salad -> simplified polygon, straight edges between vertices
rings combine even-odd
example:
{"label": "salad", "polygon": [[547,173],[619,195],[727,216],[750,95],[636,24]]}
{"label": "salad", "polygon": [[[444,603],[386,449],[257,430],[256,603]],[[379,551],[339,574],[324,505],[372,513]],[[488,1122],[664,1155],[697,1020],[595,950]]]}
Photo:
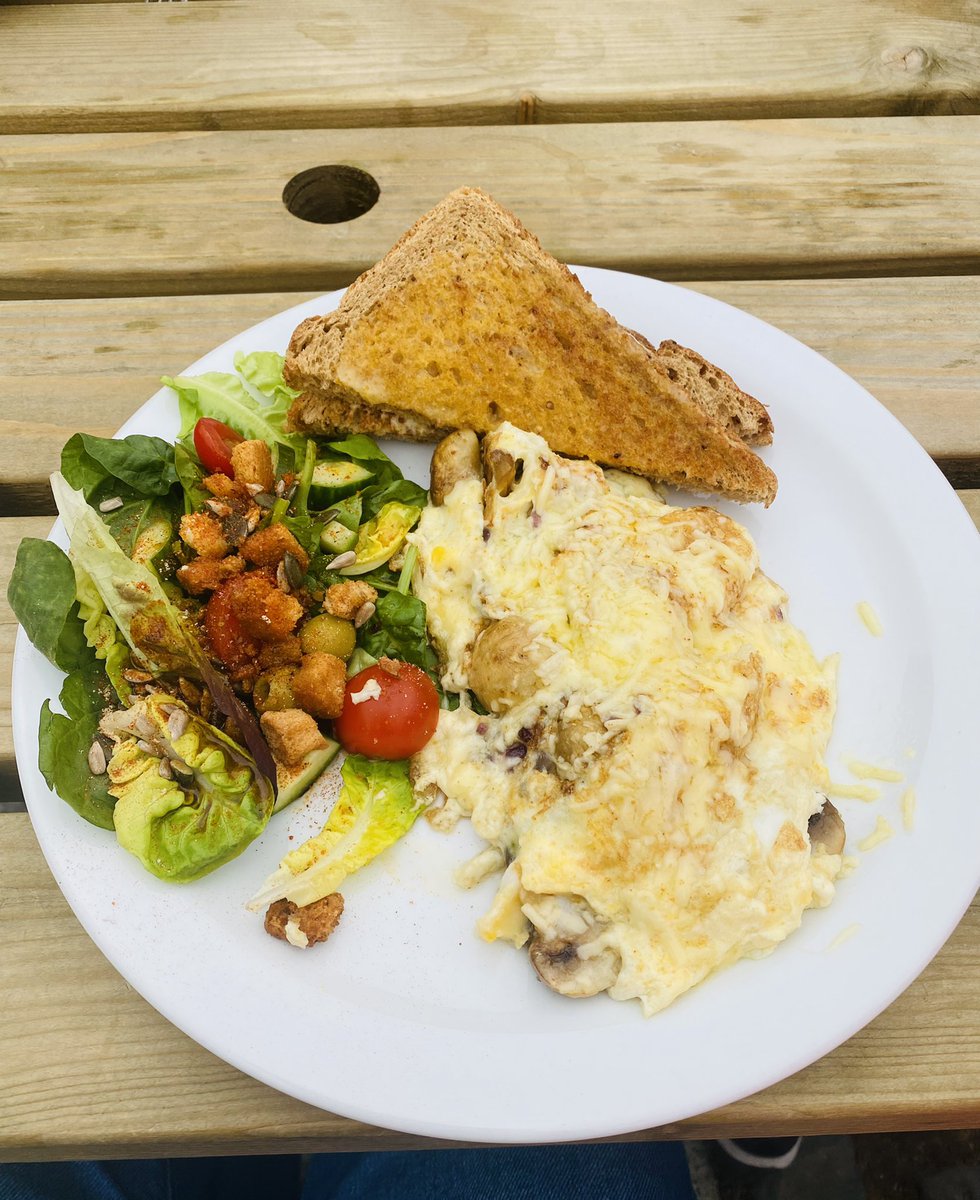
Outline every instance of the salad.
{"label": "salad", "polygon": [[38,723],[38,765],[47,783],[80,817],[108,831],[158,879],[192,882],[239,855],[281,809],[307,792],[343,747],[341,792],[320,834],[288,853],[249,905],[267,911],[266,929],[300,946],[324,939],[342,911],[341,881],[407,832],[418,814],[407,762],[433,736],[442,702],[434,653],[426,637],[425,606],[410,590],[415,551],[404,542],[429,498],[365,434],[328,442],[288,433],[284,419],[296,392],[283,382],[280,354],[236,354],[235,372],[162,379],[178,396],[181,426],[174,443],[137,433],[117,440],[76,433],[65,446],[51,488],[70,543],[67,554],[52,541],[23,539],[8,589],[10,604],[34,646],[65,674],[58,712],[45,700]]}

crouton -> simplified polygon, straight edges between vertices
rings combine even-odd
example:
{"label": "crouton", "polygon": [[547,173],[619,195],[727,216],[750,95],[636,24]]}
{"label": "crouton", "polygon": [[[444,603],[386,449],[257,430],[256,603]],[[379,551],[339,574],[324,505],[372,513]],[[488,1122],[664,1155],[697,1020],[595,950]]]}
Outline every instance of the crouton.
{"label": "crouton", "polygon": [[263,643],[258,656],[259,665],[264,669],[282,666],[299,664],[302,656],[302,647],[299,637],[291,634],[280,641]]}
{"label": "crouton", "polygon": [[267,711],[261,715],[260,724],[275,760],[287,766],[292,766],[302,761],[312,750],[324,748],[328,744],[311,715],[296,708],[279,711]]}
{"label": "crouton", "polygon": [[343,709],[346,680],[346,666],[343,660],[329,653],[317,652],[304,656],[292,681],[293,693],[297,703],[302,709],[316,717],[333,719],[339,717]]}
{"label": "crouton", "polygon": [[332,893],[303,907],[298,907],[294,902],[284,899],[272,902],[267,911],[264,923],[265,929],[271,936],[287,941],[300,948],[305,948],[326,940],[337,926],[344,909],[344,901],[341,893]]}
{"label": "crouton", "polygon": [[366,582],[358,580],[351,580],[332,585],[326,591],[323,606],[324,611],[332,615],[351,621],[365,603],[374,603],[378,595],[376,589]]}
{"label": "crouton", "polygon": [[181,519],[179,530],[181,539],[202,558],[211,559],[221,559],[230,551],[220,523],[213,515],[203,512],[185,514]]}
{"label": "crouton", "polygon": [[267,570],[248,572],[242,578],[242,585],[236,589],[234,599],[234,614],[244,632],[259,641],[270,642],[282,641],[291,634],[304,611],[302,606],[296,598],[283,592],[276,587]]}
{"label": "crouton", "polygon": [[275,482],[270,449],[265,442],[257,440],[245,440],[235,445],[232,450],[231,459],[236,481],[242,484],[258,484],[265,492],[271,492],[274,488]]}
{"label": "crouton", "polygon": [[261,567],[276,567],[283,559],[286,553],[292,554],[299,564],[301,570],[305,572],[309,564],[309,556],[293,534],[282,523],[276,523],[254,533],[246,539],[242,547],[242,554],[249,562]]}
{"label": "crouton", "polygon": [[202,484],[213,496],[230,504],[238,500],[249,499],[249,494],[242,483],[237,482],[223,473],[216,473],[203,478]]}
{"label": "crouton", "polygon": [[181,586],[189,593],[196,596],[216,589],[226,580],[244,571],[245,561],[239,555],[231,555],[219,560],[199,557],[188,564],[179,568],[176,573]]}

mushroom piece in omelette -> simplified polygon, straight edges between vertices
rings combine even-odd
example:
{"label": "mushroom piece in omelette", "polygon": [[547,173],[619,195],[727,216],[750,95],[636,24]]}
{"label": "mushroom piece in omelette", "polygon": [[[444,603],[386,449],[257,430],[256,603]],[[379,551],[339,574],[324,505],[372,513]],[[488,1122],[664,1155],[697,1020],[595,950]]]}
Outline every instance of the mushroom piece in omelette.
{"label": "mushroom piece in omelette", "polygon": [[469,874],[503,868],[495,899],[478,926],[483,937],[525,946],[541,979],[564,995],[638,998],[649,1016],[721,966],[770,951],[799,925],[805,908],[829,904],[841,865],[841,822],[823,794],[828,778],[824,757],[834,714],[836,661],[818,662],[803,634],[786,619],[787,595],[760,570],[754,541],[737,522],[708,507],[677,508],[664,503],[645,482],[554,454],[540,437],[505,423],[484,438],[482,479],[475,435],[462,433],[434,459],[433,500],[410,539],[419,551],[413,589],[425,603],[446,690],[472,691],[490,712],[483,716],[466,702],[441,714],[436,734],[412,762],[416,791],[438,807],[434,820],[445,827],[464,814],[489,846]]}

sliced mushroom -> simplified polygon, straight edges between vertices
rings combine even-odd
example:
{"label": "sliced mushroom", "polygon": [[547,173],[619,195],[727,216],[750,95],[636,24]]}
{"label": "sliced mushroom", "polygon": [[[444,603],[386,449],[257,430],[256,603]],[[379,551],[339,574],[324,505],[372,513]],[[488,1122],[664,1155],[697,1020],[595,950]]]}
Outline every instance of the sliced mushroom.
{"label": "sliced mushroom", "polygon": [[481,474],[481,467],[479,441],[475,432],[471,430],[457,430],[448,435],[437,445],[433,455],[430,471],[430,494],[433,505],[442,505],[457,483],[469,479],[479,479]]}
{"label": "sliced mushroom", "polygon": [[502,496],[507,496],[521,477],[523,466],[523,461],[516,461],[510,453],[492,447],[485,455],[485,465],[484,472],[487,484],[495,489]]}
{"label": "sliced mushroom", "polygon": [[825,799],[823,807],[809,818],[808,831],[812,847],[825,853],[834,855],[843,853],[845,842],[845,827],[839,812],[829,799]]}
{"label": "sliced mushroom", "polygon": [[469,672],[469,684],[483,705],[492,712],[500,712],[537,691],[540,683],[537,671],[541,655],[534,646],[529,624],[523,618],[514,616],[493,622],[478,635],[473,647]]}
{"label": "sliced mushroom", "polygon": [[537,935],[530,943],[529,954],[531,963],[542,982],[562,995],[574,998],[593,996],[613,985],[620,971],[621,962],[619,954],[607,946],[594,955],[584,957],[580,954],[581,943],[574,940],[546,941]]}
{"label": "sliced mushroom", "polygon": [[575,998],[592,996],[612,986],[618,976],[621,966],[620,954],[611,947],[597,948],[595,944],[603,924],[588,903],[579,897],[559,895],[551,896],[526,893],[523,910],[534,926],[535,934],[529,945],[529,955],[532,965],[542,982],[563,995]]}

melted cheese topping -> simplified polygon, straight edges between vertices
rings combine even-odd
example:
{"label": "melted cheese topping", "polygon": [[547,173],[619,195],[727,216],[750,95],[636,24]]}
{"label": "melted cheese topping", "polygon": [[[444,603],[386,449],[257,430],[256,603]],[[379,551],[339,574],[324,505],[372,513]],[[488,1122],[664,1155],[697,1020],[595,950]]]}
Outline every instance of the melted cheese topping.
{"label": "melted cheese topping", "polygon": [[[479,932],[486,938],[574,940],[580,963],[615,963],[607,987],[615,999],[638,998],[649,1015],[726,963],[768,952],[799,925],[804,908],[830,902],[841,856],[811,852],[807,819],[822,807],[829,777],[823,759],[835,707],[835,660],[817,663],[804,636],[785,617],[787,595],[760,571],[756,549],[745,529],[712,508],[672,508],[653,495],[633,495],[609,487],[598,466],[555,456],[541,438],[505,424],[490,436],[487,449],[510,455],[520,468],[507,495],[475,479],[457,484],[442,506],[427,508],[411,540],[419,550],[414,589],[425,603],[447,690],[468,688],[477,634],[494,621],[517,616],[526,622],[535,675],[517,697],[483,717],[466,705],[442,714],[434,737],[414,761],[415,785],[423,796],[445,795],[511,863]],[[495,664],[505,679],[514,679],[514,663]]]}

